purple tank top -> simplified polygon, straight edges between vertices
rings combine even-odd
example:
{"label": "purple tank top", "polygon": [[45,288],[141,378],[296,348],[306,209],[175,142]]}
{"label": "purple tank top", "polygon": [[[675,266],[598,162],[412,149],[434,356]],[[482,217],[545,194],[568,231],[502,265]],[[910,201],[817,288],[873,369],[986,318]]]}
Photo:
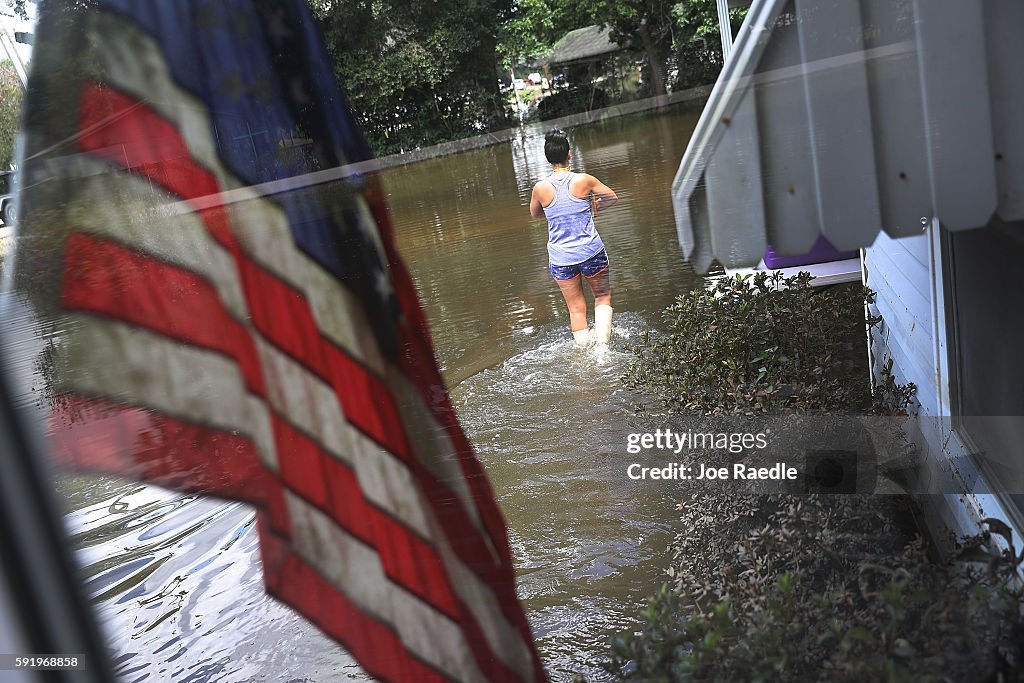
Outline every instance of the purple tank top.
{"label": "purple tank top", "polygon": [[550,264],[562,266],[573,265],[584,262],[605,248],[594,224],[590,200],[577,198],[570,193],[569,185],[575,173],[568,172],[559,174],[553,174],[546,179],[555,187],[555,196],[551,203],[544,209],[549,228],[549,237],[547,246]]}

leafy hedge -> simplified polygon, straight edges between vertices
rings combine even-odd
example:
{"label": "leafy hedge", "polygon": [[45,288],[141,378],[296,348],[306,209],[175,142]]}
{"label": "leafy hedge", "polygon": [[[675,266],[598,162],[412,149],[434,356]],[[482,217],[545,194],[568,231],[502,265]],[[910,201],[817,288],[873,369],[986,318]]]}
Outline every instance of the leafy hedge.
{"label": "leafy hedge", "polygon": [[[664,586],[641,616],[640,631],[614,640],[606,670],[625,680],[672,682],[863,681],[915,682],[1024,680],[1024,623],[1020,615],[1022,593],[1012,580],[1024,554],[1015,556],[1008,530],[995,519],[988,522],[1011,543],[1001,551],[988,533],[966,541],[960,558],[988,564],[932,563],[921,540],[908,540],[890,525],[900,514],[898,497],[731,497],[718,494],[693,496],[681,510],[686,533],[677,538],[674,583]],[[722,519],[740,525],[723,534]]]}
{"label": "leafy hedge", "polygon": [[660,336],[644,334],[634,349],[635,356],[623,376],[628,387],[653,393],[669,411],[715,414],[741,412],[773,412],[788,409],[811,410],[869,410],[871,399],[865,353],[866,323],[862,312],[871,295],[861,287],[841,286],[813,288],[808,272],[787,278],[762,271],[753,276],[722,277],[713,288],[695,290],[679,297],[664,313],[668,334]]}
{"label": "leafy hedge", "polygon": [[[986,520],[987,532],[963,542],[958,562],[934,562],[916,531],[911,502],[905,496],[750,494],[739,489],[684,488],[669,582],[640,616],[639,631],[614,640],[606,670],[618,679],[667,682],[910,681],[1024,681],[1024,598],[1019,575],[1024,553],[1016,550],[1010,530],[997,520]],[[789,278],[759,273],[753,277],[720,279],[713,288],[682,295],[665,313],[669,334],[642,337],[624,377],[626,384],[656,398],[670,413],[698,415],[867,411],[902,414],[915,393],[913,385],[896,384],[889,361],[880,363],[881,380],[872,401],[867,384],[865,332],[879,321],[863,315],[872,293],[850,286],[814,289],[807,274]]]}

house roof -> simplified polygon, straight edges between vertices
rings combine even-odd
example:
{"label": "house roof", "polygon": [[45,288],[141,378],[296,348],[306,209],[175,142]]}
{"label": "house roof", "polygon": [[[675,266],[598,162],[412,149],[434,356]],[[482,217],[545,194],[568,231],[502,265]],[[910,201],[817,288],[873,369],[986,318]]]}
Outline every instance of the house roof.
{"label": "house roof", "polygon": [[870,246],[881,229],[893,237],[917,234],[935,217],[951,230],[981,227],[995,215],[1007,221],[1024,219],[1024,128],[1017,123],[1024,99],[1024,45],[1009,27],[1024,23],[1024,3],[1005,1],[983,6],[976,3],[915,3],[911,5],[883,0],[827,3],[827,7],[782,0],[755,0],[683,157],[672,191],[680,242],[685,256],[703,273],[715,259],[730,267],[756,264],[770,243],[779,254],[804,254],[822,233],[840,250]]}
{"label": "house roof", "polygon": [[562,64],[593,59],[622,49],[618,44],[610,39],[610,28],[593,25],[573,30],[566,34],[554,45],[544,61],[549,64]]}

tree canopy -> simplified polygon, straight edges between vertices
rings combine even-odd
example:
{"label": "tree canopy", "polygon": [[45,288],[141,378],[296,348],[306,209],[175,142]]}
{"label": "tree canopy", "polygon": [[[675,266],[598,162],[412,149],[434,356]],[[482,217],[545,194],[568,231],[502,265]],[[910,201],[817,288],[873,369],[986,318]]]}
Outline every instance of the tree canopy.
{"label": "tree canopy", "polygon": [[675,63],[673,73],[685,86],[713,79],[721,62],[716,7],[714,0],[606,0],[596,3],[585,0],[309,0],[320,23],[335,70],[375,153],[387,154],[472,135],[510,124],[510,117],[498,84],[511,67],[543,56],[562,36],[574,29],[596,24],[609,27],[614,41],[645,58],[652,94],[664,94],[671,82],[665,65]]}
{"label": "tree canopy", "polygon": [[497,39],[499,20],[509,14],[509,0],[313,0],[313,9],[321,23],[327,47],[351,105],[376,153],[391,153],[474,134],[507,123],[497,80]]}

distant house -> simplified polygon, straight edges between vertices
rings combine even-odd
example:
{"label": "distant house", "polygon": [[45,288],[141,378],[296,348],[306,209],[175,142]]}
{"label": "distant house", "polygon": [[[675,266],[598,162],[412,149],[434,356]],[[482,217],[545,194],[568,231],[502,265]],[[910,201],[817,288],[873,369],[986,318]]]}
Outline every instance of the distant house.
{"label": "distant house", "polygon": [[610,38],[610,28],[596,25],[592,25],[571,31],[561,38],[552,48],[547,57],[543,60],[553,69],[560,67],[583,65],[598,65],[609,56],[619,52],[623,49]]}
{"label": "distant house", "polygon": [[898,383],[914,382],[918,391],[905,429],[926,457],[910,487],[926,501],[931,525],[975,534],[984,517],[1000,518],[1020,534],[1024,529],[1024,317],[1020,276],[1024,255],[1024,128],[1019,121],[1024,98],[1024,43],[1016,33],[1024,23],[1024,3],[1008,0],[979,3],[894,3],[889,0],[856,0],[823,6],[791,0],[758,0],[753,4],[687,150],[672,188],[679,234],[685,256],[703,273],[715,261],[731,267],[756,264],[769,245],[782,254],[806,253],[822,234],[840,249],[861,249],[862,279],[878,296],[873,310],[883,321],[870,343],[873,381],[880,385],[890,373]]}
{"label": "distant house", "polygon": [[581,110],[604,106],[614,99],[621,99],[630,84],[630,76],[635,82],[635,73],[631,73],[630,68],[633,55],[612,40],[609,28],[595,25],[573,30],[561,38],[546,56],[539,60],[544,66],[548,75],[548,80],[558,88],[571,90],[578,105],[574,109]]}

